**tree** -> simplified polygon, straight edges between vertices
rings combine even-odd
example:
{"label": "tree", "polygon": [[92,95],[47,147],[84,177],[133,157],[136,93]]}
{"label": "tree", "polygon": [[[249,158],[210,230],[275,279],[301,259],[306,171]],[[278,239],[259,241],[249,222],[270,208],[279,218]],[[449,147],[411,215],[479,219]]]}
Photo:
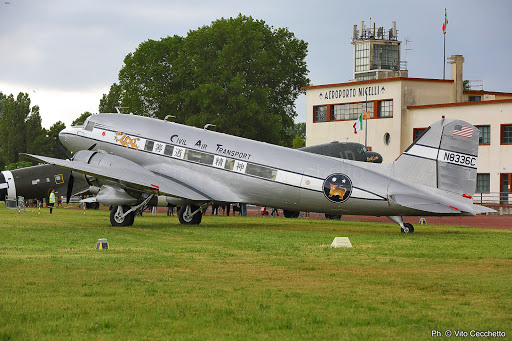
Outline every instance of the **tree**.
{"label": "tree", "polygon": [[[15,100],[12,94],[2,100],[2,109],[0,123],[0,137],[1,145],[0,147],[5,163],[13,163],[18,161],[18,154],[20,153],[27,152],[27,141],[26,122],[31,113],[29,96],[25,93],[19,93]],[[36,116],[38,116],[38,108],[37,106],[32,109],[37,112]]]}
{"label": "tree", "polygon": [[221,19],[189,33],[185,38],[177,36],[165,38],[159,41],[149,40],[140,44],[136,51],[127,55],[119,75],[120,92],[113,86],[109,94],[103,96],[105,100],[120,93],[121,104],[135,114],[153,116],[162,119],[168,114],[177,115],[175,121],[200,127],[208,123],[215,124],[218,131],[267,142],[291,146],[293,137],[290,132],[296,114],[294,103],[302,88],[309,84],[305,59],[307,52],[307,43],[297,38],[285,28],[273,29],[260,20],[240,15],[236,18]]}
{"label": "tree", "polygon": [[[1,91],[0,93],[0,139],[3,137],[2,136],[2,127],[1,123],[2,117],[2,112],[3,102],[6,98],[6,97]],[[0,140],[0,146],[0,151],[2,151],[0,154],[0,170],[3,170],[6,164],[5,158],[4,158],[2,145],[5,143]]]}
{"label": "tree", "polygon": [[463,80],[463,89],[464,91],[468,91],[471,90],[470,81],[468,80]]}
{"label": "tree", "polygon": [[[188,76],[184,75],[184,60],[178,61],[183,53],[183,38],[178,36],[164,38],[159,41],[149,40],[140,44],[136,51],[127,55],[124,61],[124,65],[119,74],[121,100],[124,107],[128,107],[130,112],[139,115],[152,116],[163,118],[169,114],[175,114],[183,110],[183,102],[181,98],[187,90],[183,82]],[[113,86],[108,96],[115,97],[114,92],[118,90]]]}
{"label": "tree", "polygon": [[109,94],[104,94],[100,100],[99,109],[99,113],[116,113],[116,107],[121,107],[121,92],[122,90],[120,85],[114,83],[110,88]]}
{"label": "tree", "polygon": [[46,132],[46,136],[45,143],[46,141],[45,149],[43,155],[51,157],[62,158],[64,156],[57,146],[57,142],[60,131],[66,128],[65,124],[61,121],[58,121],[52,125]]}
{"label": "tree", "polygon": [[296,149],[299,148],[305,147],[305,140],[300,137],[299,135],[295,135],[294,140],[293,138],[292,148]]}
{"label": "tree", "polygon": [[[92,115],[92,113],[86,111],[86,112],[83,113],[76,119],[71,123],[71,126],[78,126],[83,125],[86,119]],[[100,102],[100,108],[101,106],[101,100]],[[104,95],[103,95],[104,97],[106,96]]]}
{"label": "tree", "polygon": [[25,123],[25,136],[26,152],[32,154],[39,154],[43,153],[45,142],[46,136],[46,132],[44,128],[42,128],[42,122],[38,106],[34,106],[31,113],[28,117]]}
{"label": "tree", "polygon": [[7,170],[13,170],[17,169],[22,168],[33,166],[33,162],[25,161],[19,161],[19,162],[7,164],[4,169]]}
{"label": "tree", "polygon": [[6,165],[11,168],[17,168],[29,165],[32,163],[24,161],[25,157],[19,155],[22,153],[39,154],[54,157],[61,157],[61,153],[57,150],[56,140],[60,131],[65,128],[64,123],[60,122],[55,123],[48,131],[41,126],[41,118],[38,105],[30,107],[31,102],[28,94],[24,93],[19,93],[15,100],[14,95],[4,96],[0,91],[0,170]]}

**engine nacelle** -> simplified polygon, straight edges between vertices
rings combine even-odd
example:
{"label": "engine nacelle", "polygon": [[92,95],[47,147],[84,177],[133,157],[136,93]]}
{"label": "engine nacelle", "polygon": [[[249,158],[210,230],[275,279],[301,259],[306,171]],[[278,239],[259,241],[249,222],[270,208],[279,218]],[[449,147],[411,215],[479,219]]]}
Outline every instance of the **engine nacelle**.
{"label": "engine nacelle", "polygon": [[[79,180],[87,182],[91,187],[92,191],[96,190],[96,200],[102,204],[107,205],[136,205],[143,201],[139,191],[120,188],[116,181],[96,177],[73,171],[73,176]],[[73,158],[73,162],[83,163],[104,168],[114,168],[121,173],[128,173],[135,172],[141,174],[148,173],[148,170],[136,163],[127,159],[118,156],[96,151],[83,150],[76,153]]]}
{"label": "engine nacelle", "polygon": [[104,205],[110,206],[121,205],[134,205],[138,204],[140,200],[128,194],[124,189],[117,187],[108,186],[104,185],[100,189],[95,199],[100,203]]}
{"label": "engine nacelle", "polygon": [[15,183],[14,178],[11,171],[2,171],[0,174],[0,199],[1,201],[5,201],[6,199],[17,200],[17,195]]}

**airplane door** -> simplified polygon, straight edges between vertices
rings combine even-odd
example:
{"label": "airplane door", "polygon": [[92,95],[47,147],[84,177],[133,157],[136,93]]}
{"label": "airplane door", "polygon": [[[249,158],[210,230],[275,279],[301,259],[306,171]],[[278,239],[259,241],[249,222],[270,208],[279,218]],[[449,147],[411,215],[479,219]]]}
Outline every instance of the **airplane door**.
{"label": "airplane door", "polygon": [[285,171],[278,171],[276,177],[276,181],[286,185],[282,187],[282,192],[281,199],[283,206],[288,209],[292,209],[300,205],[300,188],[302,180],[302,174],[293,173]]}

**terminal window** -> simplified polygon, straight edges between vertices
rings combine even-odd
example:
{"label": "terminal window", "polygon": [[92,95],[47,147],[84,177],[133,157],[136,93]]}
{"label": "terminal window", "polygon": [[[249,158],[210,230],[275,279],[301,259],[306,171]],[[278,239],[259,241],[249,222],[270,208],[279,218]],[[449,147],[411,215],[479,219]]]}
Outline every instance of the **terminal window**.
{"label": "terminal window", "polygon": [[512,144],[512,125],[501,125],[501,144]]}
{"label": "terminal window", "polygon": [[381,69],[399,71],[399,45],[377,44],[373,44],[373,62],[372,69]]}
{"label": "terminal window", "polygon": [[387,100],[389,101],[380,101],[379,104],[379,108],[378,117],[392,117],[393,115],[393,101],[391,100]]}
{"label": "terminal window", "polygon": [[316,106],[318,107],[314,107],[314,121],[317,122],[327,121],[327,107],[325,106]]}
{"label": "terminal window", "polygon": [[366,110],[370,112],[370,118],[374,118],[374,106],[373,102],[361,102],[357,103],[351,103],[335,105],[332,106],[332,120],[349,120],[358,119],[361,114]]}
{"label": "terminal window", "polygon": [[355,74],[355,79],[358,81],[370,80],[377,79],[376,76],[376,72],[363,72]]}
{"label": "terminal window", "polygon": [[486,125],[488,126],[477,126],[477,127],[479,130],[479,144],[482,145],[486,145],[490,144],[490,126]]}
{"label": "terminal window", "polygon": [[363,43],[359,43],[355,45],[355,72],[364,71],[368,71],[369,69],[369,44],[370,43],[367,42]]}
{"label": "terminal window", "polygon": [[477,174],[477,179],[476,188],[475,192],[482,193],[489,193],[490,191],[490,174]]}

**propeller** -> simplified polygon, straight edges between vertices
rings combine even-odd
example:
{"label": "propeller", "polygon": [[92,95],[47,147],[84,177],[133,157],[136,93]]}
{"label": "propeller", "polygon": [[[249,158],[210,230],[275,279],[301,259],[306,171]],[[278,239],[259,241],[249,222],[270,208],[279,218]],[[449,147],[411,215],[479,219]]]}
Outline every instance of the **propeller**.
{"label": "propeller", "polygon": [[69,203],[72,193],[74,182],[74,177],[71,172],[69,177],[68,180],[68,185],[66,195],[66,204],[70,204]]}

